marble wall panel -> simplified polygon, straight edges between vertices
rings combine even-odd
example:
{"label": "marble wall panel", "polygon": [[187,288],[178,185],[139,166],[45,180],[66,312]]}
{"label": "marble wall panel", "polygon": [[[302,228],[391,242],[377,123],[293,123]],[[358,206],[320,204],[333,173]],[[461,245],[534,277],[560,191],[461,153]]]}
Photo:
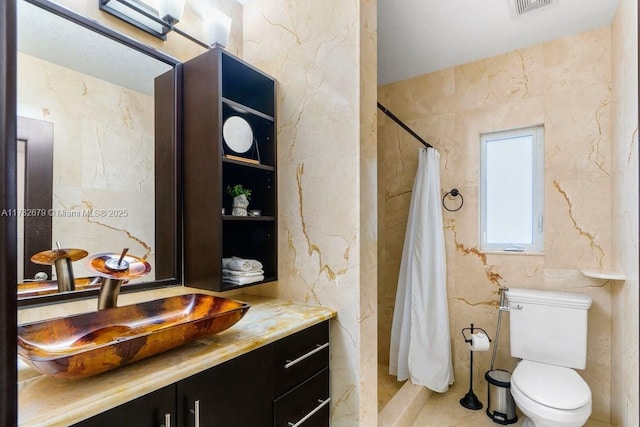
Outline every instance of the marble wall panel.
{"label": "marble wall panel", "polygon": [[377,197],[376,182],[377,156],[375,103],[375,3],[368,1],[355,1],[320,3],[307,0],[297,1],[254,0],[244,6],[244,59],[278,79],[278,122],[279,274],[279,283],[250,291],[283,298],[330,306],[338,310],[338,316],[331,329],[332,353],[332,389],[331,424],[341,426],[374,425],[377,412],[376,379],[376,263]]}
{"label": "marble wall panel", "polygon": [[[594,392],[593,419],[609,422],[610,416],[611,358],[611,286],[603,281],[585,278],[578,270],[582,268],[608,268],[611,264],[611,119],[610,28],[602,28],[381,87],[378,95],[391,110],[443,153],[442,193],[456,187],[464,195],[464,207],[455,213],[443,211],[447,258],[449,310],[455,375],[458,382],[469,383],[469,351],[459,331],[471,323],[484,328],[493,336],[496,328],[500,286],[558,290],[590,294],[594,302],[589,314],[588,365],[582,373]],[[483,133],[539,124],[545,125],[545,254],[521,254],[481,253],[478,248],[479,135]],[[378,266],[384,273],[379,294],[384,296],[378,331],[380,337],[389,336],[395,290],[409,203],[398,203],[387,194],[401,194],[409,200],[414,177],[416,150],[398,146],[415,144],[391,120],[384,118],[379,125],[379,151],[384,153],[384,164],[379,168],[380,180],[387,188],[379,191],[384,208],[384,224],[380,225],[385,254],[385,265]],[[495,366],[512,370],[517,361],[509,355],[509,314],[503,314],[502,328]],[[483,391],[486,384],[483,375],[490,365],[490,351],[474,355],[474,385]],[[389,348],[380,346],[378,358],[388,357]],[[381,338],[386,347],[388,340]]]}
{"label": "marble wall panel", "polygon": [[639,394],[639,364],[640,356],[638,352],[639,321],[638,238],[638,66],[638,3],[633,0],[620,0],[616,16],[612,25],[612,115],[613,119],[612,130],[612,206],[613,228],[612,234],[613,258],[613,270],[626,274],[626,282],[612,282],[613,301],[612,310],[613,331],[612,344],[612,380],[611,401],[612,423],[621,426],[635,426],[640,424]]}

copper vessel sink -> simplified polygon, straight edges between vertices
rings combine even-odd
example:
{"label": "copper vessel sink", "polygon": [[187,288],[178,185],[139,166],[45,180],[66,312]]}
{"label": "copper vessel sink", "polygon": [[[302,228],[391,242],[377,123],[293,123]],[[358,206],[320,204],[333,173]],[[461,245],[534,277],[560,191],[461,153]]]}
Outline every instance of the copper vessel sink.
{"label": "copper vessel sink", "polygon": [[205,336],[221,332],[231,327],[243,317],[250,307],[248,303],[202,294],[187,294],[126,306],[107,309],[94,312],[22,325],[18,327],[18,354],[27,363],[42,373],[55,377],[76,379],[101,373],[168,350]]}

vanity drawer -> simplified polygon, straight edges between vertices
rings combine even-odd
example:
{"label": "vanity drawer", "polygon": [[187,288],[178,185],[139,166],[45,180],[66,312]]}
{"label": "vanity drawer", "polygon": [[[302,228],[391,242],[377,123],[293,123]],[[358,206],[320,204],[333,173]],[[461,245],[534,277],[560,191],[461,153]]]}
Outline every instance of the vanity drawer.
{"label": "vanity drawer", "polygon": [[274,427],[292,427],[296,426],[307,427],[327,427],[329,424],[329,410],[330,406],[329,387],[329,369],[325,368],[306,381],[284,395],[274,401]]}
{"label": "vanity drawer", "polygon": [[329,323],[326,321],[320,324],[313,326],[274,343],[273,369],[275,382],[274,395],[280,396],[309,378],[329,365]]}

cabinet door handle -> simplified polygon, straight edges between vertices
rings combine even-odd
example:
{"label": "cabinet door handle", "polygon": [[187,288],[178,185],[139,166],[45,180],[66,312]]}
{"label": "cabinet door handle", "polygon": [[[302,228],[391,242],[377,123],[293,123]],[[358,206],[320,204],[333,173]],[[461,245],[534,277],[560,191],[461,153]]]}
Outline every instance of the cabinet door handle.
{"label": "cabinet door handle", "polygon": [[316,348],[315,348],[309,352],[301,356],[294,360],[286,360],[285,369],[287,369],[295,365],[303,360],[307,358],[328,347],[329,347],[329,343],[328,342],[322,345],[318,344],[317,343]]}
{"label": "cabinet door handle", "polygon": [[325,400],[318,399],[319,405],[301,419],[296,423],[292,422],[288,422],[288,426],[291,427],[298,427],[320,410],[330,402],[331,398],[330,397]]}
{"label": "cabinet door handle", "polygon": [[171,427],[171,415],[170,413],[166,413],[165,416],[165,421],[163,425],[162,423],[160,427]]}
{"label": "cabinet door handle", "polygon": [[194,409],[190,409],[189,412],[194,415],[194,427],[200,427],[200,401],[195,399],[194,404]]}

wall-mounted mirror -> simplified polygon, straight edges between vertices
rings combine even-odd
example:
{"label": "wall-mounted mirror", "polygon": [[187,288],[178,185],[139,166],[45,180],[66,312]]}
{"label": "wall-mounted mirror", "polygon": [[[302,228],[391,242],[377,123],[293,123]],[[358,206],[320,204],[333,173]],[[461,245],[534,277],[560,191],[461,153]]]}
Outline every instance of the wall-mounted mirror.
{"label": "wall-mounted mirror", "polygon": [[55,248],[58,241],[63,248],[85,249],[90,254],[121,251],[128,246],[130,254],[145,258],[153,266],[149,275],[123,286],[123,290],[177,284],[180,276],[180,239],[178,223],[177,100],[179,93],[179,61],[47,0],[18,0],[18,26],[17,110],[19,118],[18,145],[18,211],[9,214],[17,216],[19,226],[18,283],[20,305],[93,295],[96,291],[95,273],[88,269],[83,260],[73,262],[73,272],[78,283],[77,290],[60,294],[55,285],[55,269],[50,266],[33,264],[30,259],[36,253]]}

